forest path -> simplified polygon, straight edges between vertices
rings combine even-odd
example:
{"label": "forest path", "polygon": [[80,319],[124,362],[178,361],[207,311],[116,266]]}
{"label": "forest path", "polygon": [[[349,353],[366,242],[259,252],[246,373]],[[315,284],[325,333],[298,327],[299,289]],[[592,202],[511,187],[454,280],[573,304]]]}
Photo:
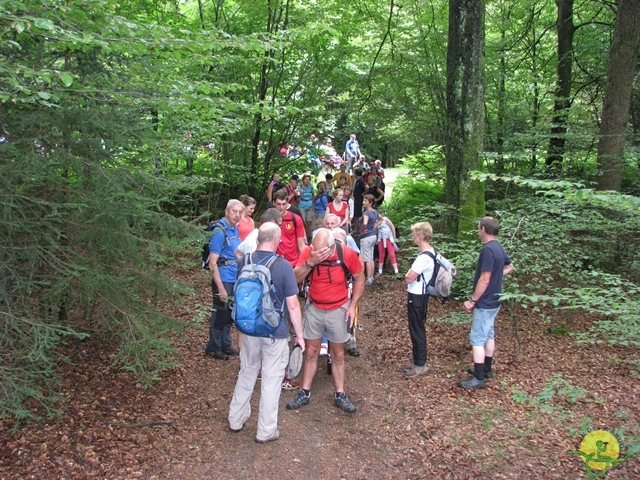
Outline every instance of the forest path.
{"label": "forest path", "polygon": [[[411,379],[403,378],[401,367],[412,357],[407,329],[405,284],[387,272],[366,290],[359,309],[363,329],[357,332],[360,357],[346,357],[346,391],[359,410],[350,416],[332,405],[333,383],[323,360],[314,381],[311,403],[294,412],[285,408],[296,392],[282,392],[279,405],[280,440],[263,445],[255,444],[259,386],[252,397],[252,416],[239,434],[229,431],[227,415],[239,368],[237,357],[224,362],[203,355],[208,335],[208,310],[211,300],[210,279],[194,259],[185,258],[173,281],[194,287],[193,294],[184,294],[183,306],[163,305],[164,312],[186,325],[184,335],[174,335],[176,367],[163,373],[153,388],[143,389],[134,375],[113,364],[114,346],[101,343],[98,336],[65,347],[73,363],[66,364],[59,392],[65,400],[60,418],[27,425],[20,430],[10,420],[0,420],[0,479],[20,478],[55,479],[259,479],[421,479],[425,478],[522,479],[585,478],[584,462],[574,453],[587,431],[600,429],[624,433],[623,452],[640,443],[640,391],[637,387],[638,371],[637,348],[606,345],[578,345],[573,336],[549,333],[550,321],[573,332],[583,332],[592,324],[589,313],[542,307],[540,312],[504,307],[496,321],[500,348],[495,363],[496,376],[483,390],[465,391],[456,384],[469,376],[464,371],[470,366],[469,317],[463,314],[460,301],[429,302],[427,329],[429,374]],[[610,478],[640,478],[640,460],[632,457],[610,471]],[[406,272],[415,254],[405,238],[399,253],[400,269]]]}

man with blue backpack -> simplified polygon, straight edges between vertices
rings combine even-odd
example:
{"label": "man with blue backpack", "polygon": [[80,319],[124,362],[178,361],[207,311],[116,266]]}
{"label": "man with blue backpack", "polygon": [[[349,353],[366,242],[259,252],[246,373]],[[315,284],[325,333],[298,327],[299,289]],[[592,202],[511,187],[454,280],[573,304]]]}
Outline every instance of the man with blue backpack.
{"label": "man with blue backpack", "polygon": [[[257,251],[244,256],[239,265],[239,275],[234,291],[235,303],[233,309],[236,326],[243,332],[243,343],[240,355],[241,368],[231,402],[228,418],[232,432],[239,432],[250,417],[251,409],[250,400],[259,374],[261,370],[261,393],[257,433],[255,439],[256,443],[265,443],[279,439],[279,431],[277,427],[279,400],[286,367],[289,359],[289,331],[286,310],[296,336],[296,342],[304,352],[305,346],[302,329],[300,305],[297,298],[298,286],[291,264],[275,253],[281,241],[281,230],[277,223],[265,223],[259,227]],[[266,289],[268,297],[263,296]]]}
{"label": "man with blue backpack", "polygon": [[210,225],[212,232],[209,244],[209,259],[208,266],[212,276],[213,310],[210,320],[209,340],[205,349],[206,354],[216,359],[228,360],[229,356],[239,356],[239,351],[232,346],[231,331],[232,320],[228,301],[233,292],[233,288],[237,275],[237,262],[234,252],[241,242],[239,236],[237,225],[245,208],[241,201],[232,198],[227,204],[224,217]]}

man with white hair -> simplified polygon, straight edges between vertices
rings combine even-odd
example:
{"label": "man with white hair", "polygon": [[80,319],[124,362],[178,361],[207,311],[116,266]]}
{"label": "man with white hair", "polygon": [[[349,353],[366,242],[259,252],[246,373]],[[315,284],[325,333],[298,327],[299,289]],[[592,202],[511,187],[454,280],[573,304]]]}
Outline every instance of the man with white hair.
{"label": "man with white hair", "polygon": [[[277,427],[279,399],[285,370],[289,357],[289,327],[285,316],[276,330],[270,337],[260,337],[244,335],[240,357],[241,367],[230,406],[228,417],[230,428],[233,432],[239,432],[251,415],[251,398],[260,370],[262,374],[261,381],[261,392],[257,433],[255,439],[256,443],[265,443],[279,439],[280,434]],[[277,311],[282,311],[282,306],[286,305],[288,316],[296,336],[296,342],[304,352],[305,344],[302,331],[300,306],[297,298],[298,288],[292,266],[288,262],[280,260],[273,264],[271,277],[273,286],[271,297]],[[276,222],[268,222],[261,225],[258,231],[257,250],[244,258],[243,262],[259,263],[275,255],[281,238],[281,228]]]}
{"label": "man with white hair", "polygon": [[209,340],[205,350],[206,354],[216,359],[228,360],[229,356],[239,356],[239,351],[232,346],[231,332],[232,319],[228,301],[228,297],[232,294],[237,275],[237,261],[234,253],[240,242],[238,226],[244,207],[241,201],[232,198],[227,204],[224,217],[217,222],[213,230],[210,240],[209,268],[212,275],[213,311],[210,319]]}
{"label": "man with white hair", "polygon": [[357,254],[361,253],[355,241],[352,236],[339,227],[340,223],[340,219],[337,215],[333,214],[327,214],[324,219],[324,224],[327,229],[334,231],[339,228],[345,235],[346,245],[353,249]]}
{"label": "man with white hair", "polygon": [[[331,344],[330,351],[332,358],[332,372],[335,388],[334,404],[345,412],[354,413],[356,408],[347,396],[344,389],[345,369],[344,356],[346,342],[349,338],[349,330],[353,328],[357,304],[364,290],[364,277],[362,265],[356,253],[348,247],[337,246],[332,231],[320,227],[315,233],[311,244],[305,248],[299,258],[294,271],[298,284],[310,277],[309,292],[303,318],[303,332],[306,348],[302,385],[296,397],[286,405],[290,409],[298,409],[310,402],[312,382],[318,367],[318,359],[323,332],[326,330]],[[344,264],[354,278],[353,292],[350,300],[346,274],[338,259],[338,247],[342,250]]]}

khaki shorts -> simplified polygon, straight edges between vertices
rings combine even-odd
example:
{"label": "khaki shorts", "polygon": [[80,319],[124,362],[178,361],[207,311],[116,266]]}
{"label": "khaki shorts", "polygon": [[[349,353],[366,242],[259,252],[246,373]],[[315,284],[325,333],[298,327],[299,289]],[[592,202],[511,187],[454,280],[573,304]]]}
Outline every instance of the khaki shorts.
{"label": "khaki shorts", "polygon": [[302,219],[306,222],[311,222],[313,219],[314,213],[314,209],[312,208],[308,208],[310,209],[300,209]]}
{"label": "khaki shorts", "polygon": [[349,307],[351,301],[347,301],[344,305],[333,310],[324,310],[319,308],[308,302],[306,303],[303,318],[303,338],[310,340],[321,339],[326,329],[329,341],[333,343],[345,343],[350,337],[348,330],[348,322],[345,321],[347,308]]}

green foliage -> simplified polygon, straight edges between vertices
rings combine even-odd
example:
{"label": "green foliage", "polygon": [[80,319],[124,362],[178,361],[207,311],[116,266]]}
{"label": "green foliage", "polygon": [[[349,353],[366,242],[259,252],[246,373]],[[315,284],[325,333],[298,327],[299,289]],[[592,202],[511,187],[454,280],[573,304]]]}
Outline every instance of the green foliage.
{"label": "green foliage", "polygon": [[407,231],[411,224],[420,221],[424,221],[424,215],[428,214],[434,220],[429,220],[435,228],[434,221],[444,213],[444,207],[438,203],[442,198],[444,190],[444,178],[442,172],[438,171],[437,163],[442,161],[430,150],[423,150],[420,154],[414,155],[402,160],[402,165],[407,168],[407,174],[399,175],[395,182],[391,201],[383,203],[383,208],[398,226],[402,226],[403,230]]}
{"label": "green foliage", "polygon": [[[639,285],[636,265],[638,248],[640,244],[640,225],[638,221],[637,198],[608,192],[595,192],[583,189],[581,184],[561,181],[528,179],[502,176],[501,180],[511,184],[513,190],[509,199],[493,202],[495,214],[501,221],[500,237],[516,268],[515,273],[506,278],[503,300],[511,299],[537,313],[543,306],[553,306],[558,313],[565,309],[580,309],[594,314],[595,322],[588,331],[577,334],[577,340],[640,346]],[[495,176],[476,173],[481,181],[497,180]]]}
{"label": "green foliage", "polygon": [[550,413],[554,412],[559,408],[564,408],[560,405],[553,405],[556,404],[566,402],[573,404],[585,397],[586,390],[580,387],[575,386],[565,379],[561,375],[556,373],[547,381],[542,389],[536,396],[532,397],[523,392],[518,386],[511,387],[514,393],[509,398],[517,403],[534,406],[545,412]]}
{"label": "green foliage", "polygon": [[439,317],[432,317],[429,319],[430,323],[442,323],[452,325],[469,325],[472,321],[472,315],[461,312],[451,312],[446,315]]}
{"label": "green foliage", "polygon": [[176,192],[186,191],[190,183],[179,178],[159,176],[162,166],[155,154],[163,148],[157,133],[158,98],[171,97],[171,87],[149,74],[149,56],[156,42],[166,45],[156,52],[158,59],[177,47],[196,55],[204,48],[190,42],[181,43],[169,29],[128,22],[111,12],[106,2],[82,2],[82,10],[49,2],[7,2],[0,13],[3,40],[0,49],[8,61],[0,65],[0,123],[4,137],[0,147],[0,305],[2,331],[0,336],[2,391],[0,398],[0,416],[22,419],[54,413],[60,363],[65,361],[61,347],[92,335],[113,346],[115,363],[138,374],[142,385],[149,385],[162,369],[173,366],[168,332],[181,328],[179,323],[159,312],[159,302],[177,301],[183,292],[171,282],[166,267],[190,239],[201,237],[201,230],[165,213],[163,207],[176,205]]}

